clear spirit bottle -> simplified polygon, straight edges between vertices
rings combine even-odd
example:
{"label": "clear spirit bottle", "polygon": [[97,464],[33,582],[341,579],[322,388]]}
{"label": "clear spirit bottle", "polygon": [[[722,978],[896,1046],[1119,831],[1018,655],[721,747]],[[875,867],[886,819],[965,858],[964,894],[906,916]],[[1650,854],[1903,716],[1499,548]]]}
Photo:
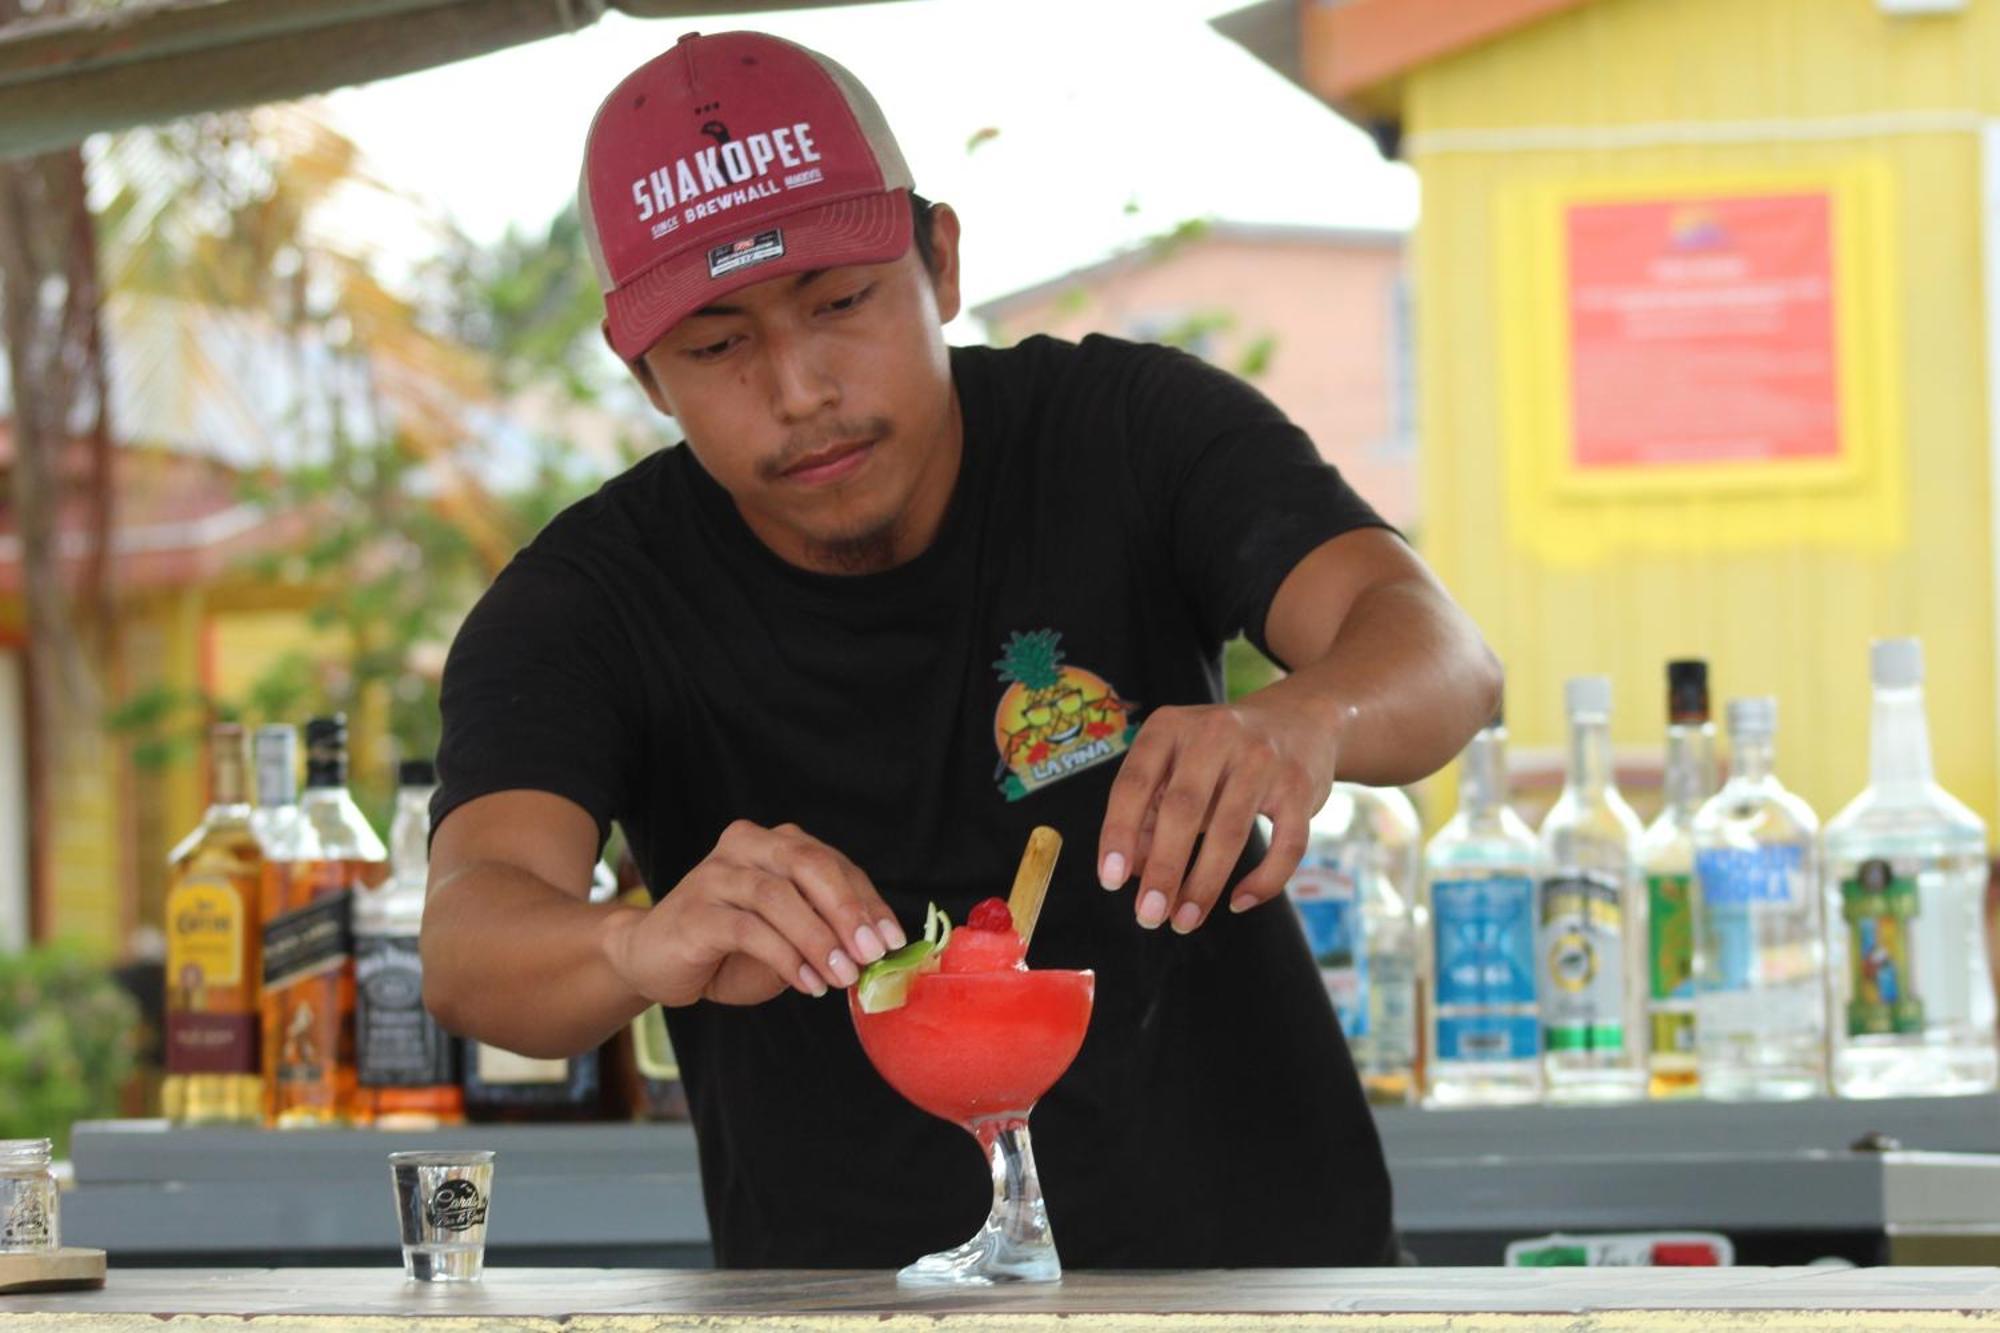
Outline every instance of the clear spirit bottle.
{"label": "clear spirit bottle", "polygon": [[1871,655],[1874,694],[1869,785],[1824,829],[1836,1093],[1848,1097],[1970,1094],[1996,1087],[1995,1000],[1982,927],[1982,901],[1988,875],[1986,833],[1982,820],[1935,784],[1922,693],[1923,661],[1919,642],[1903,638],[1877,641]]}
{"label": "clear spirit bottle", "polygon": [[1532,1103],[1542,1097],[1541,1040],[1536,994],[1535,899],[1541,853],[1534,833],[1508,803],[1505,720],[1498,717],[1470,743],[1461,761],[1460,808],[1430,842],[1419,903],[1424,951],[1420,972],[1425,979],[1428,1033],[1425,1104],[1452,1107]]}
{"label": "clear spirit bottle", "polygon": [[1545,1095],[1551,1102],[1600,1102],[1640,1099],[1646,1090],[1645,991],[1646,904],[1638,873],[1639,821],[1614,784],[1610,741],[1611,683],[1606,676],[1587,676],[1566,681],[1565,700],[1570,730],[1570,750],[1565,787],[1538,832],[1544,868],[1538,898],[1538,991],[1543,1023]]}
{"label": "clear spirit bottle", "polygon": [[1420,856],[1418,817],[1403,792],[1337,782],[1311,824],[1307,853],[1287,888],[1317,961],[1369,1100],[1380,1105],[1410,1104],[1416,1098],[1417,950],[1413,906]]}
{"label": "clear spirit bottle", "polygon": [[1694,942],[1691,899],[1694,864],[1692,828],[1698,810],[1715,792],[1714,738],[1706,663],[1696,659],[1668,663],[1667,749],[1662,810],[1642,838],[1640,856],[1648,904],[1648,1095],[1663,1099],[1695,1095],[1699,1088],[1695,1033],[1695,1000],[1692,971]]}
{"label": "clear spirit bottle", "polygon": [[1819,1095],[1825,1091],[1825,983],[1816,817],[1803,799],[1785,789],[1774,773],[1777,703],[1768,697],[1732,700],[1727,709],[1731,751],[1730,775],[1719,792],[1703,805],[1695,820],[1696,1032],[1701,1090],[1709,1098],[1732,1100],[1785,1100]]}

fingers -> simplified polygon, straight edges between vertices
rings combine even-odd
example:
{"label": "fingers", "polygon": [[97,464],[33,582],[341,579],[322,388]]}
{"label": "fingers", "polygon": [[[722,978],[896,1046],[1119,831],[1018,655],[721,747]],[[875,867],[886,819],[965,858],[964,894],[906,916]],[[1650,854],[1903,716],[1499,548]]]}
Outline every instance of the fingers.
{"label": "fingers", "polygon": [[1247,842],[1264,798],[1276,754],[1266,751],[1239,756],[1236,766],[1226,775],[1214,803],[1195,864],[1183,882],[1170,918],[1174,931],[1185,934],[1199,926],[1214,907]]}
{"label": "fingers", "polygon": [[772,839],[765,842],[757,865],[793,884],[841,939],[853,960],[863,966],[904,945],[904,934],[893,913],[859,867],[796,825],[785,825],[772,830]]}
{"label": "fingers", "polygon": [[1287,793],[1263,810],[1272,818],[1273,828],[1270,846],[1259,865],[1241,880],[1230,896],[1229,910],[1238,914],[1280,894],[1300,864],[1308,847],[1309,825],[1312,810],[1309,799],[1296,793]]}
{"label": "fingers", "polygon": [[788,987],[816,997],[856,982],[863,967],[906,943],[904,932],[868,877],[843,855],[791,824],[769,829],[741,819],[726,828],[712,851],[654,906],[636,917],[610,920],[605,933],[606,960],[640,995],[676,1007],[704,998],[730,1004],[758,1004]]}
{"label": "fingers", "polygon": [[755,959],[776,976],[807,995],[818,996],[826,994],[827,986],[790,939],[759,914],[745,911],[731,913],[728,927],[732,953]]}
{"label": "fingers", "polygon": [[1122,762],[1108,798],[1098,853],[1099,883],[1107,890],[1117,890],[1141,865],[1142,829],[1159,796],[1173,758],[1175,732],[1181,710],[1162,707],[1142,726]]}
{"label": "fingers", "polygon": [[1205,831],[1230,756],[1225,748],[1202,743],[1209,729],[1204,727],[1177,746],[1159,806],[1151,847],[1142,870],[1135,911],[1140,924],[1151,930],[1166,921],[1175,909],[1196,839]]}
{"label": "fingers", "polygon": [[[814,995],[824,994],[828,988],[846,986],[858,979],[859,966],[845,942],[800,893],[793,881],[758,869],[743,868],[731,877],[722,900],[736,909],[735,916],[757,927],[731,922],[731,928],[761,939],[765,931],[775,934],[790,949],[789,968],[775,969],[780,977]],[[735,952],[753,952],[732,938]]]}
{"label": "fingers", "polygon": [[1232,707],[1160,709],[1139,734],[1111,791],[1100,846],[1100,881],[1108,890],[1135,876],[1139,882],[1133,910],[1140,925],[1150,929],[1169,922],[1179,934],[1196,929],[1212,914],[1241,858],[1260,813],[1274,818],[1273,848],[1231,894],[1231,910],[1240,912],[1279,893],[1304,854],[1308,816],[1308,765],[1298,757],[1298,745],[1283,726]]}

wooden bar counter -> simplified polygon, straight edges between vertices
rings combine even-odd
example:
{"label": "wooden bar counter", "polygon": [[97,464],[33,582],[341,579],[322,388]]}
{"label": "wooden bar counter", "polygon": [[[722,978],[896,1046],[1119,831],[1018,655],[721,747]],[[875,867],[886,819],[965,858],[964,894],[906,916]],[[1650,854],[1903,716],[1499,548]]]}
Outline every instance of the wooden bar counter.
{"label": "wooden bar counter", "polygon": [[542,1330],[581,1333],[666,1329],[1019,1330],[1162,1329],[1446,1329],[1457,1333],[1554,1328],[1565,1330],[1930,1330],[2000,1329],[2000,1268],[1788,1268],[1252,1270],[1162,1273],[1073,1272],[1058,1286],[947,1294],[900,1292],[889,1273],[492,1268],[478,1285],[427,1287],[406,1281],[398,1268],[209,1270],[117,1268],[102,1291],[0,1296],[0,1330],[149,1330],[191,1328],[273,1330]]}

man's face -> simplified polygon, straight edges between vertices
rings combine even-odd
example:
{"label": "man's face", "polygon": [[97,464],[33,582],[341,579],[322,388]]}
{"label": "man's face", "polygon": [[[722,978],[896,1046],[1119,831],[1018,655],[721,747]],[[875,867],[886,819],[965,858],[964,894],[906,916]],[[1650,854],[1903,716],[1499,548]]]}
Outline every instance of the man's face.
{"label": "man's face", "polygon": [[678,420],[699,463],[734,499],[747,524],[782,557],[809,568],[858,573],[902,562],[927,543],[949,495],[957,461],[958,424],[942,324],[958,313],[957,220],[942,205],[935,210],[936,273],[927,272],[914,246],[895,262],[784,276],[738,290],[682,321],[644,354],[642,380],[657,407]]}

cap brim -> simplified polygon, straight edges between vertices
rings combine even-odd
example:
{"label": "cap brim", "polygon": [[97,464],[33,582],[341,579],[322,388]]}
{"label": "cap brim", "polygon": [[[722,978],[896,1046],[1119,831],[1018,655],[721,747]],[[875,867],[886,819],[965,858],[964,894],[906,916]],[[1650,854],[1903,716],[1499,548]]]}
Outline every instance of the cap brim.
{"label": "cap brim", "polygon": [[752,235],[775,229],[783,232],[784,254],[716,278],[710,274],[708,249],[700,247],[668,257],[605,296],[610,345],[622,358],[634,361],[684,318],[730,293],[772,279],[836,266],[884,263],[900,258],[912,243],[912,225],[908,191],[895,189],[803,209],[789,214],[746,219],[746,231]]}

